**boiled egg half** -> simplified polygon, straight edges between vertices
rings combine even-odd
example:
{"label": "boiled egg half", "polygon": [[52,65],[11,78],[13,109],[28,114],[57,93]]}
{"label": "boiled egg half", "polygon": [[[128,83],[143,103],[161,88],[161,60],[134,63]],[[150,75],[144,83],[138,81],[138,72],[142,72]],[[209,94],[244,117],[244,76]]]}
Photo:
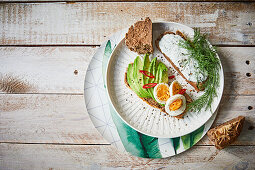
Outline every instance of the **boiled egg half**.
{"label": "boiled egg half", "polygon": [[169,85],[165,83],[161,83],[157,84],[154,88],[154,92],[153,90],[154,96],[154,97],[158,103],[162,104],[166,104],[166,101],[170,98]]}
{"label": "boiled egg half", "polygon": [[181,114],[185,111],[186,107],[186,99],[183,95],[179,94],[178,94],[171,96],[167,101],[165,107],[165,111],[171,116],[176,116]]}
{"label": "boiled egg half", "polygon": [[174,81],[171,83],[169,91],[170,91],[170,96],[173,96],[177,94],[181,91],[182,87],[178,82],[179,81],[174,80],[176,81]]}

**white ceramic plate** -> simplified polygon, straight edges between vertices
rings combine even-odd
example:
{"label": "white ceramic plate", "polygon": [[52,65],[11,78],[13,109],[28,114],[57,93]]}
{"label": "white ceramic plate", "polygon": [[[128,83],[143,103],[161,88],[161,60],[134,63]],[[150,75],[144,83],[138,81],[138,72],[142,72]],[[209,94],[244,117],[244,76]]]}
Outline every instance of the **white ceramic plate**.
{"label": "white ceramic plate", "polygon": [[[111,103],[121,119],[134,129],[144,134],[155,137],[162,138],[172,138],[185,135],[197,129],[205,123],[212,115],[216,110],[220,102],[222,96],[224,83],[224,76],[222,66],[220,72],[220,86],[217,90],[218,97],[215,97],[210,109],[202,111],[198,113],[192,112],[187,112],[184,117],[184,119],[177,119],[166,114],[157,109],[150,106],[141,99],[125,85],[124,80],[125,73],[129,63],[132,63],[137,56],[137,54],[129,50],[125,44],[124,38],[116,47],[111,56],[108,63],[106,77],[107,92]],[[177,81],[181,83],[183,87],[187,89],[187,93],[194,99],[200,96],[203,92],[195,93],[197,92],[189,92],[193,89],[180,75],[179,77],[170,64],[158,50],[155,45],[155,40],[158,36],[166,31],[174,31],[179,30],[188,36],[193,37],[194,30],[191,28],[181,24],[170,22],[172,23],[153,23],[153,32],[154,52],[150,59],[156,57],[166,65],[169,69],[169,74],[175,75]]]}

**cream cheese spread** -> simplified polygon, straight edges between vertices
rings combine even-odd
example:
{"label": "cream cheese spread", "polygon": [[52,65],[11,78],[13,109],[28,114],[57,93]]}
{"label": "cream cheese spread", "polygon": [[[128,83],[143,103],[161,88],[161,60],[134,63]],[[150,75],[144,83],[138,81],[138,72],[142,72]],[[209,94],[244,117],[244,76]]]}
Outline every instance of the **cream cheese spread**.
{"label": "cream cheese spread", "polygon": [[176,65],[185,77],[190,81],[195,82],[199,81],[200,82],[204,81],[207,77],[207,73],[201,73],[200,69],[199,69],[197,61],[196,61],[190,57],[189,58],[188,52],[189,51],[183,48],[178,45],[181,39],[182,41],[183,39],[181,36],[172,34],[167,34],[163,36],[159,42],[159,46],[162,52],[163,53],[170,58],[172,62]]}

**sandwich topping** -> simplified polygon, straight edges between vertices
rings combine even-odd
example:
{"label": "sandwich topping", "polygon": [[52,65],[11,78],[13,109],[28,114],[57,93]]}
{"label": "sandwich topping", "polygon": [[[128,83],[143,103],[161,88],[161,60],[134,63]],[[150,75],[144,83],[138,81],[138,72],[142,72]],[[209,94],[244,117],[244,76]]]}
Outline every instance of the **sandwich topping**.
{"label": "sandwich topping", "polygon": [[[196,100],[189,104],[189,109],[195,112],[200,112],[205,106],[205,110],[206,110],[210,108],[215,97],[217,97],[217,88],[219,87],[220,83],[220,76],[219,72],[221,68],[220,61],[217,55],[215,48],[209,44],[205,34],[201,34],[199,30],[195,28],[194,33],[194,37],[192,40],[188,39],[184,41],[183,40],[179,42],[179,46],[188,50],[188,54],[189,58],[197,62],[197,65],[199,72],[208,74],[207,75],[206,82],[200,87],[200,85],[198,85],[198,87],[204,89],[205,93],[202,95]],[[198,75],[196,71],[195,73],[197,75]]]}
{"label": "sandwich topping", "polygon": [[162,83],[158,84],[156,87],[155,85],[154,92],[154,96],[157,102],[161,104],[165,104],[168,99],[170,98],[169,85],[165,83]]}
{"label": "sandwich topping", "polygon": [[150,99],[154,100],[161,109],[166,113],[172,116],[177,116],[181,114],[185,111],[186,107],[185,89],[183,89],[181,85],[176,80],[172,82],[169,87],[169,81],[168,68],[162,62],[158,61],[156,57],[150,61],[148,53],[144,57],[143,62],[140,57],[141,56],[137,56],[133,63],[129,64],[126,76],[128,85],[139,97],[147,101],[151,101]]}
{"label": "sandwich topping", "polygon": [[[207,77],[206,74],[207,73],[204,73],[199,70],[198,63],[194,60],[193,59],[188,57],[188,50],[179,46],[178,43],[179,45],[180,40],[184,40],[183,39],[180,35],[170,34],[166,34],[160,39],[159,44],[159,46],[162,52],[163,53],[168,56],[169,56],[173,63],[179,68],[182,73],[189,81],[196,82],[198,81],[201,82],[205,81]],[[194,73],[197,72],[197,74]]]}
{"label": "sandwich topping", "polygon": [[172,82],[170,86],[170,95],[172,96],[179,93],[182,89],[182,86],[178,83],[179,82],[175,80],[175,81]]}
{"label": "sandwich topping", "polygon": [[185,96],[184,96],[180,94],[176,94],[176,95],[170,97],[167,101],[165,107],[167,113],[171,116],[176,116],[181,114],[185,111],[186,107],[186,100]]}
{"label": "sandwich topping", "polygon": [[156,86],[158,84],[156,83],[150,83],[143,85],[143,88],[146,89],[152,88]]}
{"label": "sandwich topping", "polygon": [[155,78],[155,76],[153,76],[150,72],[142,70],[139,71],[139,72],[146,76],[151,78]]}

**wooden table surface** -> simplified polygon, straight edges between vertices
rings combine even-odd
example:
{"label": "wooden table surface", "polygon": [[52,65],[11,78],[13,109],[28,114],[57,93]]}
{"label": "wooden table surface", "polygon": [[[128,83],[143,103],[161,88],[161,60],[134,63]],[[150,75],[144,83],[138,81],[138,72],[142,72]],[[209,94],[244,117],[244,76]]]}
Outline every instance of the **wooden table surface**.
{"label": "wooden table surface", "polygon": [[[0,116],[0,169],[73,169],[128,168],[206,169],[255,169],[255,48],[255,2],[233,2],[228,1],[204,2],[197,0],[198,2],[157,2],[69,2],[44,1],[37,3],[27,0],[13,3],[5,2],[0,4]],[[218,51],[223,65],[225,77],[225,85],[224,94],[214,126],[242,114],[246,117],[244,128],[238,140],[229,147],[220,151],[210,144],[206,136],[197,144],[189,150],[174,157],[163,159],[144,159],[135,157],[125,153],[121,153],[102,138],[93,125],[86,110],[83,94],[83,87],[86,70],[93,55],[101,43],[105,41],[113,33],[127,27],[148,15],[153,21],[172,21],[182,23],[192,27],[200,27],[202,32],[209,33],[209,40],[218,47]]]}

